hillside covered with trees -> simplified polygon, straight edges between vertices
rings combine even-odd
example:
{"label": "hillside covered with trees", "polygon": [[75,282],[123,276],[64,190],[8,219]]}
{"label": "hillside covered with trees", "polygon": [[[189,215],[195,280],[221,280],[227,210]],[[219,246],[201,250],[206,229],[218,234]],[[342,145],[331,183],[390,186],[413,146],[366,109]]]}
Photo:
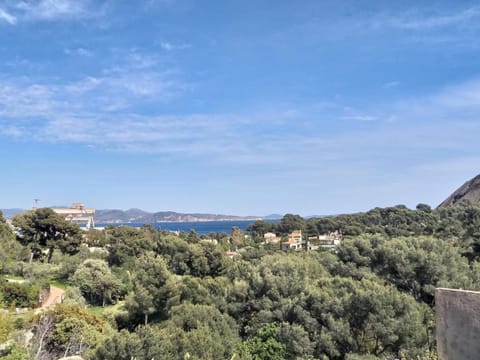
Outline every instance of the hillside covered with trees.
{"label": "hillside covered with trees", "polygon": [[[63,220],[49,209],[40,209],[16,215],[12,227],[0,216],[0,337],[0,359],[56,359],[69,355],[79,355],[86,359],[316,359],[352,360],[435,358],[435,339],[434,288],[447,287],[480,290],[480,205],[464,202],[453,206],[435,209],[421,203],[413,210],[403,206],[376,209],[363,213],[307,219],[289,213],[278,222],[258,221],[249,226],[247,234],[233,228],[232,234],[213,234],[198,236],[195,232],[175,234],[157,230],[150,226],[139,228],[120,226],[82,233],[79,228]],[[264,235],[270,231],[282,238],[299,229],[307,239],[338,230],[344,235],[341,244],[332,251],[321,248],[313,251],[281,251],[278,243],[265,244]],[[46,297],[51,286],[64,289],[62,304],[45,308],[39,295]]]}

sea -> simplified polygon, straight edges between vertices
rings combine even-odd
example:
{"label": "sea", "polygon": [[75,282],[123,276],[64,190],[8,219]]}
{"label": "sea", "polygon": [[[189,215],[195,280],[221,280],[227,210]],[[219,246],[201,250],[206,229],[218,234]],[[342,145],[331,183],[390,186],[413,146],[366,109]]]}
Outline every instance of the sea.
{"label": "sea", "polygon": [[[159,222],[151,224],[158,229],[169,231],[182,231],[187,233],[191,230],[194,230],[198,235],[203,235],[211,233],[221,233],[230,234],[233,227],[237,227],[245,232],[247,226],[255,222],[255,220],[243,220],[241,221],[216,221],[194,222]],[[110,226],[122,226],[141,227],[147,223],[96,223],[96,226],[100,228]]]}

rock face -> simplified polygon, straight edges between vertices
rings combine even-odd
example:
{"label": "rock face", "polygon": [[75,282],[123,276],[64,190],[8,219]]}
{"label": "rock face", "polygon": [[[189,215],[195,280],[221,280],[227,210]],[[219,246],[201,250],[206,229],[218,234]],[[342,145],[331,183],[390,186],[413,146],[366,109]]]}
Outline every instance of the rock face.
{"label": "rock face", "polygon": [[463,200],[467,200],[473,203],[480,203],[480,175],[477,175],[476,177],[468,181],[464,184],[439,205],[439,207],[444,207],[448,206],[453,205]]}

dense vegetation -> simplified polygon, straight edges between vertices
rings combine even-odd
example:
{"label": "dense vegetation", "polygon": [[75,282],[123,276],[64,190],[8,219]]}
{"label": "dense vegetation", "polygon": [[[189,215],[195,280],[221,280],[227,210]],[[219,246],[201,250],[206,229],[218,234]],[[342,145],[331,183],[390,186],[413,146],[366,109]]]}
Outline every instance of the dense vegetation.
{"label": "dense vegetation", "polygon": [[[457,206],[433,210],[427,205],[419,204],[415,210],[399,206],[356,214],[307,219],[288,214],[278,223],[258,221],[251,225],[246,234],[235,228],[230,235],[214,234],[199,236],[193,232],[176,235],[146,226],[142,228],[111,227],[102,231],[92,230],[81,237],[77,229],[46,209],[29,212],[14,219],[18,232],[14,233],[0,216],[0,276],[6,279],[22,279],[22,283],[0,281],[0,301],[7,312],[0,312],[0,343],[14,339],[1,355],[0,359],[56,359],[66,355],[78,354],[87,359],[310,359],[391,359],[401,355],[408,359],[433,359],[435,346],[434,325],[434,288],[440,286],[471,289],[480,288],[480,206],[464,203]],[[292,252],[281,252],[278,244],[263,244],[263,235],[270,230],[284,237],[293,230],[302,230],[307,237],[339,230],[346,236],[335,252],[323,250]],[[34,295],[49,283],[66,287],[63,304],[37,314],[30,312],[16,314],[13,308],[33,306]],[[25,331],[31,331],[32,337],[26,346],[24,340]],[[229,258],[226,253],[236,249],[239,255]]]}

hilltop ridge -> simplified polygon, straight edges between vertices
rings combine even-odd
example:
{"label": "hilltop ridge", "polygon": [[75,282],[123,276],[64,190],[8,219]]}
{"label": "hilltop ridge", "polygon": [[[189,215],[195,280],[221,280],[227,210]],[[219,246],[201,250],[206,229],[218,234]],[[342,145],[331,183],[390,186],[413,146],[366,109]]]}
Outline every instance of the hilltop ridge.
{"label": "hilltop ridge", "polygon": [[262,217],[256,216],[242,216],[199,213],[179,213],[172,211],[163,211],[151,213],[137,209],[130,209],[125,211],[121,210],[97,210],[95,216],[95,221],[108,223],[123,222],[156,223],[154,222],[185,222],[208,221],[248,220],[255,220],[262,219]]}
{"label": "hilltop ridge", "polygon": [[454,205],[465,200],[474,203],[480,203],[480,175],[478,175],[473,178],[464,183],[464,184],[455,191],[445,200],[437,207],[445,207],[449,206]]}

